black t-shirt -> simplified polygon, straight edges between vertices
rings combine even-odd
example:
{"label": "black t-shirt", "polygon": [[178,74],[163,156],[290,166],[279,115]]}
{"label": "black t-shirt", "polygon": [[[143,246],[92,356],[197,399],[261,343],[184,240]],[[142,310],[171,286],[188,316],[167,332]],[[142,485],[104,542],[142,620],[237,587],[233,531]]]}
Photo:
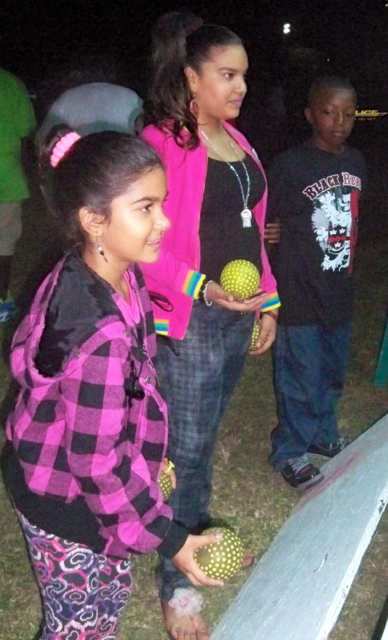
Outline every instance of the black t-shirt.
{"label": "black t-shirt", "polygon": [[279,217],[281,224],[281,237],[279,246],[272,252],[271,260],[278,287],[281,304],[278,323],[285,325],[301,325],[318,324],[328,328],[350,321],[352,315],[353,293],[352,271],[358,224],[358,204],[361,190],[365,188],[366,171],[364,158],[359,151],[349,148],[339,154],[324,152],[308,142],[290,149],[276,158],[269,176],[269,199],[267,221]]}
{"label": "black t-shirt", "polygon": [[[240,185],[235,174],[226,162],[209,158],[202,207],[199,233],[201,249],[201,272],[214,281],[219,282],[222,269],[228,262],[238,259],[244,259],[253,262],[262,273],[260,232],[253,214],[251,221],[251,227],[243,227],[242,219],[240,215],[244,207]],[[250,181],[250,195],[248,201],[248,208],[252,209],[262,199],[265,189],[265,180],[261,170],[248,154],[243,161],[248,172]],[[238,174],[245,194],[247,193],[247,177],[241,161],[229,162],[234,167]]]}

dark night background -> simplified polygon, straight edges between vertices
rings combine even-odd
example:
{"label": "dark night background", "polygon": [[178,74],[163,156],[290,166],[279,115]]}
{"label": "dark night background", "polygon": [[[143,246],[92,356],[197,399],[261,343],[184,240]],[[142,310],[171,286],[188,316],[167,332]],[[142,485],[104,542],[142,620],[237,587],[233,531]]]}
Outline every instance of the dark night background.
{"label": "dark night background", "polygon": [[[302,0],[291,2],[284,0],[188,0],[184,3],[167,0],[54,0],[50,2],[38,0],[3,0],[0,10],[0,65],[15,73],[24,81],[35,98],[35,104],[39,119],[63,88],[60,81],[66,71],[85,56],[116,56],[120,63],[120,82],[134,88],[143,98],[146,92],[147,64],[151,29],[157,17],[167,11],[186,7],[198,13],[207,21],[218,22],[232,28],[244,39],[250,57],[249,92],[242,118],[249,112],[248,128],[258,113],[264,113],[265,97],[277,80],[282,84],[289,121],[303,126],[302,110],[308,86],[313,78],[324,72],[350,76],[358,92],[360,107],[388,110],[388,1]],[[291,33],[283,36],[283,25],[288,21],[291,25]]]}
{"label": "dark night background", "polygon": [[[243,37],[249,51],[252,63],[257,61],[265,70],[279,67],[285,47],[312,48],[325,59],[330,58],[329,66],[348,74],[382,99],[386,99],[388,91],[387,83],[388,47],[388,3],[384,1],[356,0],[299,1],[271,0],[194,0],[185,2],[185,6],[199,13],[205,20],[219,22],[231,27]],[[51,65],[64,63],[77,49],[100,54],[106,51],[115,51],[129,63],[129,75],[131,57],[145,57],[148,51],[150,30],[156,18],[166,11],[180,8],[183,3],[164,0],[155,2],[139,0],[53,0],[49,2],[21,0],[2,0],[0,12],[0,63],[33,83],[40,79]],[[291,22],[293,32],[288,36],[282,36],[282,24]],[[379,73],[384,73],[384,78],[379,77]]]}

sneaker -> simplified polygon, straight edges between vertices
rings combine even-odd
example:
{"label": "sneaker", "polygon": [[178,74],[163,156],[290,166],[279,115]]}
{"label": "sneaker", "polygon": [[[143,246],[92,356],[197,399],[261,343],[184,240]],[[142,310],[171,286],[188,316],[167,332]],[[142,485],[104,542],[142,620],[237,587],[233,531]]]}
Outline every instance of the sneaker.
{"label": "sneaker", "polygon": [[4,300],[0,298],[0,323],[4,323],[5,322],[14,314],[16,310],[16,306],[14,301],[12,299],[8,298]]}
{"label": "sneaker", "polygon": [[349,442],[344,436],[340,436],[338,440],[334,442],[330,443],[326,445],[318,445],[312,444],[307,450],[307,452],[313,455],[323,457],[332,458],[342,451],[349,443]]}
{"label": "sneaker", "polygon": [[304,490],[322,481],[324,477],[318,468],[311,464],[306,454],[305,455],[287,460],[285,465],[281,471],[283,478],[293,487],[300,490]]}

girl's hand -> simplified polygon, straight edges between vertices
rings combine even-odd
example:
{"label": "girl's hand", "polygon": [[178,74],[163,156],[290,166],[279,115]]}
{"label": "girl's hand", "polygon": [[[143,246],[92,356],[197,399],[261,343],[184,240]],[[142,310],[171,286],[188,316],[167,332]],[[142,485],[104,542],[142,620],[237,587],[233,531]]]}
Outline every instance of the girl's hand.
{"label": "girl's hand", "polygon": [[166,458],[163,460],[162,473],[168,474],[170,478],[171,482],[172,489],[175,490],[177,485],[176,475],[174,469],[174,464]]}
{"label": "girl's hand", "polygon": [[222,534],[217,532],[199,536],[189,535],[184,545],[176,555],[172,559],[177,568],[186,575],[193,585],[198,586],[225,586],[223,581],[207,577],[205,573],[198,566],[194,559],[194,553],[197,548],[219,541],[222,537]]}
{"label": "girl's hand", "polygon": [[259,310],[262,306],[269,298],[268,294],[259,289],[254,296],[244,301],[235,300],[232,294],[228,293],[216,282],[211,282],[207,287],[206,296],[207,300],[230,310],[234,311],[247,312]]}
{"label": "girl's hand", "polygon": [[277,321],[277,311],[271,311],[271,315],[264,312],[261,317],[260,324],[260,332],[257,341],[255,349],[249,351],[250,354],[255,355],[259,355],[267,351],[273,343],[275,339],[276,335]]}

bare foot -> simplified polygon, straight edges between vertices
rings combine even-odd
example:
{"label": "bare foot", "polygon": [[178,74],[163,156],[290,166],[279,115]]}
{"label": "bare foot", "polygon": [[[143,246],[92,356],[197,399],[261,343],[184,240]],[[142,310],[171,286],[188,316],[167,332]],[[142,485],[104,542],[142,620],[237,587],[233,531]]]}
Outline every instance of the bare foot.
{"label": "bare foot", "polygon": [[249,551],[246,551],[244,557],[243,557],[241,566],[243,569],[248,568],[253,566],[255,559],[254,555]]}
{"label": "bare foot", "polygon": [[167,600],[162,600],[161,604],[165,619],[166,628],[169,635],[173,640],[210,640],[210,635],[205,621],[202,615],[199,613],[192,616],[185,616],[179,617],[177,616],[174,608],[170,606]]}

